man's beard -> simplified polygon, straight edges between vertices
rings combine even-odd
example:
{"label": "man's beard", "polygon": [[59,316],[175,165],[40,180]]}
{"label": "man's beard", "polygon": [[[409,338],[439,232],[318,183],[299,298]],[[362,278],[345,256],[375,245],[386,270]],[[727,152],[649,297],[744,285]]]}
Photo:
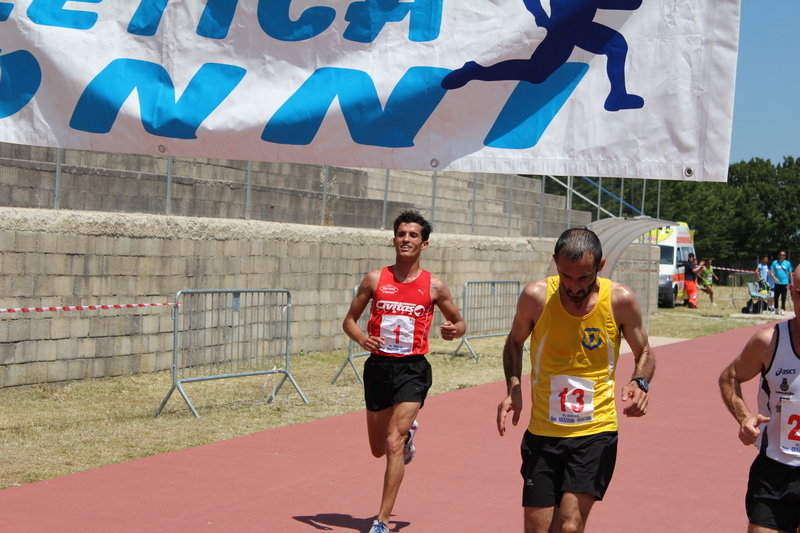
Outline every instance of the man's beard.
{"label": "man's beard", "polygon": [[565,294],[572,303],[577,304],[581,304],[587,299],[594,289],[596,285],[596,278],[587,288],[586,290],[580,291],[577,293],[570,293],[565,287],[564,290]]}

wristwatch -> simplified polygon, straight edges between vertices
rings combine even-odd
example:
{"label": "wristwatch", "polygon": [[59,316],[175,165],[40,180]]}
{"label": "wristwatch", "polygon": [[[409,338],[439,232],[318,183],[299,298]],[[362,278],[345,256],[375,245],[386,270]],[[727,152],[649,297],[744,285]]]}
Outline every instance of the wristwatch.
{"label": "wristwatch", "polygon": [[643,392],[648,393],[649,391],[649,384],[647,380],[642,377],[638,377],[636,378],[631,379],[632,382],[636,382],[638,386]]}

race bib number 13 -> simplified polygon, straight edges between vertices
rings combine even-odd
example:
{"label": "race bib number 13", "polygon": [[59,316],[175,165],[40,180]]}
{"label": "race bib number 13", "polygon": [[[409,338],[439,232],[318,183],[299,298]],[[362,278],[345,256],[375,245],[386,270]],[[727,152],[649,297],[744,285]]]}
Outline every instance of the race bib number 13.
{"label": "race bib number 13", "polygon": [[569,425],[579,425],[588,423],[593,421],[594,407],[593,401],[594,395],[594,381],[567,375],[555,375],[550,377],[551,388],[550,403],[550,421],[558,424]]}
{"label": "race bib number 13", "polygon": [[781,448],[784,453],[800,456],[800,401],[784,400],[781,401],[781,411],[780,415],[781,423],[781,428],[780,432],[781,440]]}

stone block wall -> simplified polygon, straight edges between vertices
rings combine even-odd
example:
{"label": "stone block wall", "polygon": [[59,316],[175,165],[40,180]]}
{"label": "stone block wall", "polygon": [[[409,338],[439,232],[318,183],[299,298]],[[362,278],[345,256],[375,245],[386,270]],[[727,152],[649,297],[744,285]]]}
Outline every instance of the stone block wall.
{"label": "stone block wall", "polygon": [[[0,208],[0,309],[27,307],[156,303],[172,303],[177,291],[193,289],[290,289],[293,299],[292,352],[346,350],[348,340],[340,328],[356,286],[368,271],[393,263],[392,231],[286,224],[268,222],[152,215]],[[29,313],[0,313],[0,386],[55,382],[164,370],[172,364],[172,307],[147,308]],[[555,239],[487,237],[433,233],[429,247],[423,254],[423,266],[447,282],[459,305],[464,282],[496,279],[520,281],[523,285],[546,274]],[[647,299],[647,283],[628,283],[626,278],[646,280],[647,256],[658,259],[657,250],[633,246],[624,257],[623,277],[614,276]],[[656,296],[656,281],[652,281],[651,301]]]}

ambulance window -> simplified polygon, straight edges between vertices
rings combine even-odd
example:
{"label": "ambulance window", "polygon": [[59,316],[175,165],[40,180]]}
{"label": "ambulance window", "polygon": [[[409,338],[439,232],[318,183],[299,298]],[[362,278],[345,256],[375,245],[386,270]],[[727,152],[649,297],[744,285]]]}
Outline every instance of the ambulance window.
{"label": "ambulance window", "polygon": [[665,265],[669,265],[673,264],[674,255],[675,249],[673,246],[660,245],[660,264]]}

